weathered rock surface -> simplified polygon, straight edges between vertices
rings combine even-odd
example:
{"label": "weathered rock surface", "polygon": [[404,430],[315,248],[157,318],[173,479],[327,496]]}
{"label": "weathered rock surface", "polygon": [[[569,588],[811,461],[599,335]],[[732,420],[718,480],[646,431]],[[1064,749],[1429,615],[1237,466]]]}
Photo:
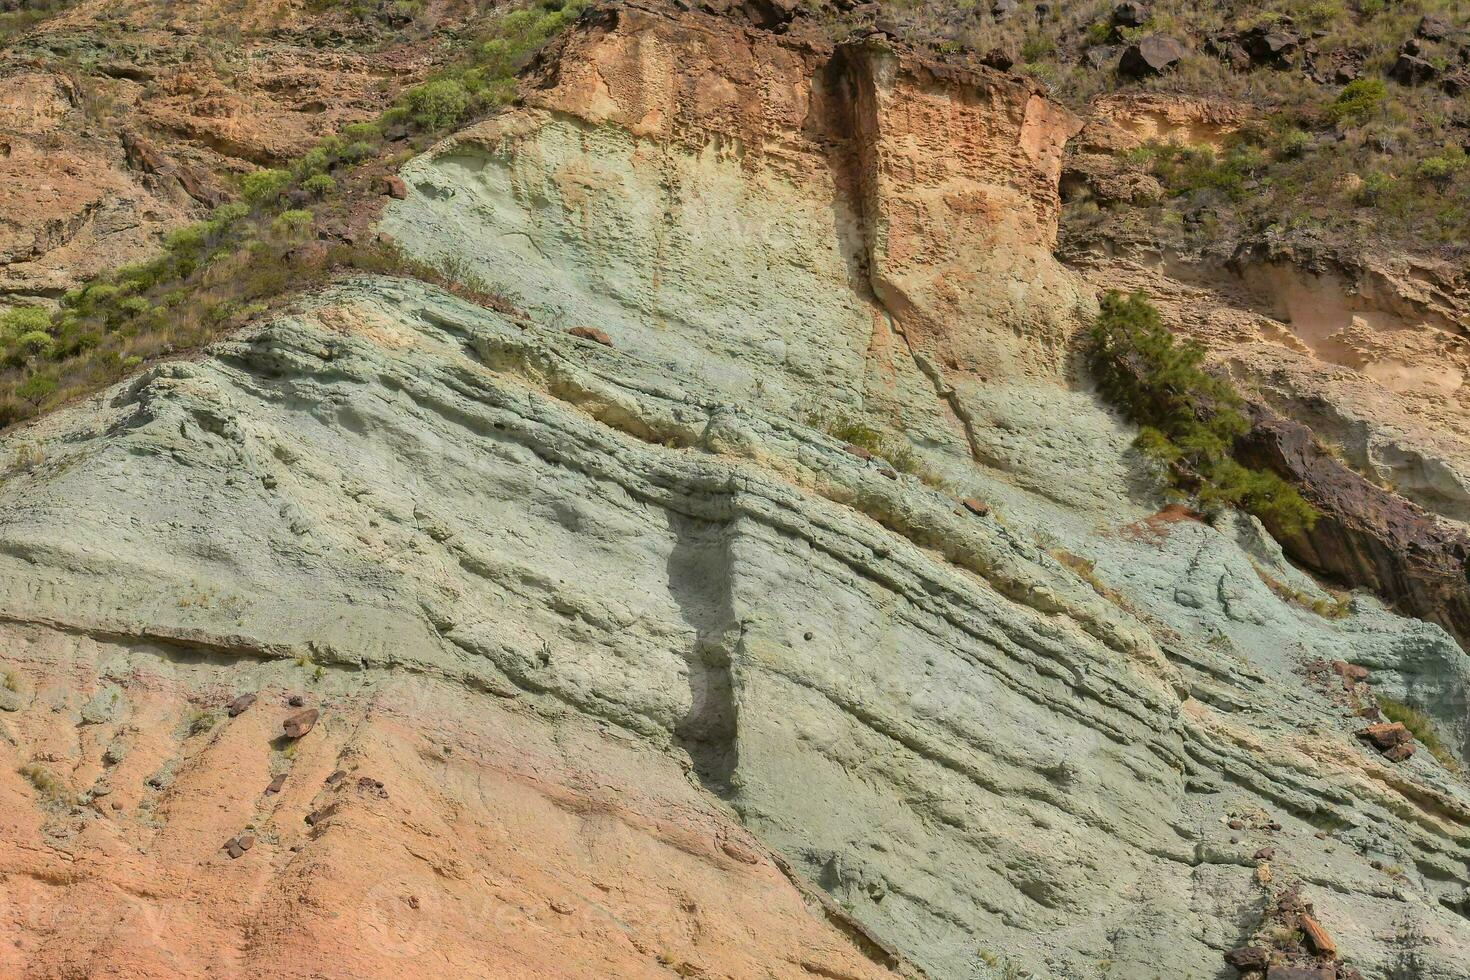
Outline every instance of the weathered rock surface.
{"label": "weathered rock surface", "polygon": [[[83,700],[56,672],[79,661],[122,692],[130,713],[84,729],[97,754],[121,732],[135,745],[111,780],[130,814],[162,765],[165,826],[129,829],[168,857],[168,881],[193,879],[162,840],[192,840],[199,781],[240,798],[197,842],[203,861],[260,806],[292,806],[233,868],[274,856],[262,903],[198,922],[199,940],[270,918],[276,942],[252,945],[245,963],[334,962],[351,930],[273,914],[305,888],[326,906],[390,880],[389,909],[411,896],[453,913],[370,926],[389,941],[432,945],[459,968],[513,969],[520,948],[497,932],[525,913],[490,915],[458,939],[463,901],[484,901],[476,867],[504,867],[504,856],[464,857],[460,812],[488,847],[524,819],[530,797],[477,792],[466,812],[467,775],[446,779],[436,746],[483,731],[446,761],[518,774],[571,765],[524,758],[525,743],[583,744],[610,797],[703,800],[706,841],[752,831],[878,937],[860,953],[781,876],[789,901],[761,891],[763,947],[722,947],[723,939],[643,941],[642,955],[713,964],[790,962],[814,938],[852,973],[897,968],[884,943],[936,976],[966,976],[979,951],[1084,977],[1103,958],[1138,976],[1166,955],[1178,976],[1202,973],[1236,945],[1260,901],[1249,855],[1266,840],[1291,853],[1275,865],[1318,882],[1318,917],[1357,962],[1385,966],[1413,954],[1429,976],[1451,977],[1465,940],[1456,884],[1464,876],[1466,797],[1422,752],[1391,771],[1353,737],[1357,727],[1290,672],[1293,659],[1448,644],[1442,634],[1371,610],[1334,622],[1289,609],[1266,588],[1231,531],[1186,521],[1149,526],[1146,510],[1115,501],[1113,525],[986,477],[972,484],[1022,529],[1038,523],[1096,559],[1095,574],[1128,603],[1115,605],[1018,533],[907,477],[892,481],[821,434],[753,410],[638,356],[474,309],[417,285],[370,279],[220,346],[203,362],[174,364],[26,431],[47,462],[11,482],[0,508],[0,580],[25,679],[63,708],[7,715],[17,764],[53,753]],[[302,656],[326,669],[319,693],[339,722],[305,740],[282,794],[261,798],[284,709],[251,708],[201,744],[160,742],[187,699],[217,687],[290,688]],[[390,818],[443,829],[402,851],[380,845],[397,833],[317,789],[340,759],[424,787],[425,813]],[[6,841],[41,841],[63,829],[15,782]],[[0,854],[17,871],[91,843],[108,818],[81,817],[82,836]],[[628,870],[587,854],[558,879],[568,902]],[[726,922],[745,893],[723,869],[695,905]],[[640,922],[675,914],[668,889],[684,872],[647,879]],[[1276,826],[1229,844],[1226,812],[1268,812]],[[1375,885],[1367,861],[1381,854],[1416,872],[1395,890]],[[1372,923],[1406,918],[1425,943],[1379,945]],[[567,939],[557,961],[568,976],[609,954]],[[159,874],[136,862],[95,867],[94,876]],[[89,955],[143,956],[98,934]],[[626,746],[627,767],[593,762],[608,745]],[[421,794],[395,790],[380,806],[411,805]],[[694,819],[687,811],[659,822],[662,836]],[[41,946],[25,946],[26,962],[53,963]],[[1109,425],[1095,409],[1067,424]],[[739,876],[772,866],[733,858]]]}
{"label": "weathered rock surface", "polygon": [[1240,443],[1244,458],[1277,472],[1297,485],[1322,516],[1312,529],[1290,539],[1292,554],[1307,566],[1336,580],[1371,589],[1394,602],[1407,614],[1439,623],[1467,644],[1470,633],[1470,538],[1460,529],[1370,482],[1320,447],[1308,427],[1280,416],[1267,407],[1253,406],[1250,431]]}
{"label": "weathered rock surface", "polygon": [[[1026,80],[949,71],[873,41],[833,47],[629,6],[588,19],[517,107],[411,161],[383,229],[418,258],[454,255],[528,315],[484,311],[416,282],[356,278],[212,346],[5,436],[0,514],[0,635],[26,700],[0,717],[0,901],[14,941],[0,945],[0,972],[43,975],[643,976],[1210,977],[1270,923],[1292,881],[1340,956],[1367,975],[1459,979],[1469,952],[1470,789],[1427,751],[1393,762],[1363,741],[1343,664],[1367,666],[1371,683],[1440,698],[1466,656],[1443,630],[1356,595],[1338,619],[1308,608],[1326,594],[1247,519],[1202,520],[1162,503],[1125,427],[1064,373],[1088,289],[1052,258],[1061,145],[1076,125]],[[913,458],[822,432],[820,409],[869,419]],[[283,723],[309,702],[322,716],[308,738],[282,743]],[[249,710],[200,725],[244,690],[261,692]]]}

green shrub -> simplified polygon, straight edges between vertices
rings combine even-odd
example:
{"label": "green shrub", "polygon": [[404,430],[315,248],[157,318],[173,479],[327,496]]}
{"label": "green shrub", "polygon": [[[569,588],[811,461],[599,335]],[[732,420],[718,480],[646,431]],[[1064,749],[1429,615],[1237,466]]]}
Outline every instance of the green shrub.
{"label": "green shrub", "polygon": [[262,205],[276,201],[291,181],[291,175],[287,170],[273,169],[263,169],[245,175],[241,180],[241,194],[249,204]]}
{"label": "green shrub", "polygon": [[129,296],[118,302],[117,307],[119,311],[128,316],[139,316],[150,311],[153,307],[146,298],[139,296]]}
{"label": "green shrub", "polygon": [[363,141],[370,142],[381,138],[381,128],[380,123],[373,121],[348,124],[342,128],[341,133],[343,139],[354,142]]}
{"label": "green shrub", "polygon": [[296,209],[284,211],[273,219],[271,227],[273,231],[280,235],[291,236],[299,235],[311,227],[313,217],[311,211]]}
{"label": "green shrub", "polygon": [[1237,505],[1259,517],[1277,536],[1290,536],[1312,527],[1318,514],[1292,487],[1273,473],[1247,468],[1231,457],[1236,439],[1248,430],[1242,400],[1226,380],[1202,370],[1204,351],[1195,341],[1177,342],[1163,324],[1158,312],[1141,292],[1127,296],[1111,291],[1103,297],[1100,312],[1090,332],[1092,365],[1102,392],[1140,427],[1136,443],[1141,451],[1164,468],[1173,491],[1194,496],[1206,511]]}
{"label": "green shrub", "polygon": [[15,389],[16,396],[34,405],[38,405],[47,397],[55,392],[58,387],[58,382],[54,375],[39,373],[30,376]]}
{"label": "green shrub", "polygon": [[1300,129],[1293,128],[1281,134],[1276,146],[1276,155],[1283,159],[1295,159],[1303,156],[1312,145],[1312,138],[1308,133]]}
{"label": "green shrub", "polygon": [[0,336],[15,336],[48,329],[51,322],[51,316],[45,309],[38,307],[15,307],[0,314]]}
{"label": "green shrub", "polygon": [[1388,93],[1387,84],[1380,78],[1361,78],[1348,83],[1326,110],[1328,117],[1334,122],[1362,123],[1381,110]]}
{"label": "green shrub", "polygon": [[302,181],[301,186],[302,190],[317,197],[322,197],[334,190],[337,182],[329,175],[322,173],[313,175]]}
{"label": "green shrub", "polygon": [[25,333],[16,338],[15,344],[22,353],[29,356],[48,356],[54,348],[56,339],[44,330],[33,330]]}
{"label": "green shrub", "polygon": [[332,153],[326,148],[320,145],[310,150],[297,161],[293,169],[296,174],[305,177],[324,173],[331,168],[335,161]]}
{"label": "green shrub", "polygon": [[242,202],[229,202],[216,207],[211,213],[211,221],[221,230],[226,229],[242,218],[246,217],[250,212],[249,206]]}
{"label": "green shrub", "polygon": [[1394,179],[1385,173],[1374,171],[1365,176],[1361,185],[1355,193],[1355,201],[1361,205],[1370,206],[1375,204],[1387,193],[1391,190],[1394,184]]}
{"label": "green shrub", "polygon": [[409,90],[406,96],[406,104],[415,122],[421,127],[431,130],[446,129],[458,123],[467,113],[470,103],[469,94],[461,83],[452,79],[442,79],[425,83]]}
{"label": "green shrub", "polygon": [[357,141],[346,146],[341,150],[339,156],[342,161],[350,165],[355,165],[372,157],[376,151],[374,145],[365,141]]}
{"label": "green shrub", "polygon": [[1462,149],[1454,148],[1441,153],[1419,160],[1415,173],[1419,179],[1441,184],[1446,183],[1465,167],[1467,157]]}

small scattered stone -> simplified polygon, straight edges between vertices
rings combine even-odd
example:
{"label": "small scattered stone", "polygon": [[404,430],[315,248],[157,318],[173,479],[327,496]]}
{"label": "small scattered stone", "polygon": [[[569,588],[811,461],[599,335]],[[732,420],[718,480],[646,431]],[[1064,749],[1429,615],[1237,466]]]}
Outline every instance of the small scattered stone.
{"label": "small scattered stone", "polygon": [[251,707],[257,701],[257,695],[254,693],[246,693],[238,696],[229,702],[227,710],[229,717],[236,717]]}
{"label": "small scattered stone", "polygon": [[382,190],[385,195],[398,200],[405,200],[408,195],[408,190],[402,178],[396,175],[386,175],[383,179]]}
{"label": "small scattered stone", "polygon": [[295,694],[290,696],[287,701],[288,706],[293,707],[303,707],[305,702],[303,696],[299,694]]}
{"label": "small scattered stone", "polygon": [[735,860],[748,865],[757,865],[760,861],[759,856],[753,851],[735,841],[721,841],[721,849],[730,857]]}
{"label": "small scattered stone", "polygon": [[124,808],[122,803],[119,801],[114,801],[110,804],[113,811],[120,811]]}
{"label": "small scattered stone", "polygon": [[865,448],[854,444],[848,443],[843,446],[844,451],[862,460],[868,460],[872,459],[872,453]]}
{"label": "small scattered stone", "polygon": [[251,834],[246,834],[236,838],[236,843],[242,851],[247,851],[251,849],[256,842],[255,836]]}
{"label": "small scattered stone", "polygon": [[557,900],[553,900],[550,904],[551,909],[558,914],[563,915],[569,915],[573,914],[575,910],[573,906],[565,902]]}
{"label": "small scattered stone", "polygon": [[312,708],[291,716],[283,722],[283,731],[286,736],[293,739],[300,738],[311,731],[319,718],[319,709]]}
{"label": "small scattered stone", "polygon": [[1269,950],[1260,946],[1247,946],[1230,950],[1223,955],[1228,964],[1243,972],[1250,970],[1264,970],[1269,962]]}
{"label": "small scattered stone", "polygon": [[329,786],[333,786],[341,782],[347,775],[347,771],[339,769],[330,774],[325,780],[325,784]]}
{"label": "small scattered stone", "polygon": [[1238,819],[1233,819],[1227,822],[1228,827],[1233,830],[1240,830],[1244,829],[1245,825],[1243,821]]}
{"label": "small scattered stone", "polygon": [[274,776],[265,790],[266,795],[278,794],[282,789],[287,778],[287,773],[279,773]]}
{"label": "small scattered stone", "polygon": [[1263,847],[1254,852],[1253,859],[1257,861],[1270,861],[1274,860],[1276,850],[1272,847]]}
{"label": "small scattered stone", "polygon": [[613,347],[613,342],[610,336],[601,329],[583,326],[577,326],[567,331],[569,335],[575,337],[592,341],[604,346]]}
{"label": "small scattered stone", "polygon": [[23,706],[23,700],[18,692],[9,689],[8,687],[0,686],[0,711],[13,712],[19,711]]}
{"label": "small scattered stone", "polygon": [[359,793],[370,793],[386,800],[387,796],[383,782],[368,776],[359,777],[357,784],[357,789]]}
{"label": "small scattered stone", "polygon": [[966,510],[975,515],[983,517],[989,514],[991,509],[989,505],[974,498],[965,498],[961,503]]}

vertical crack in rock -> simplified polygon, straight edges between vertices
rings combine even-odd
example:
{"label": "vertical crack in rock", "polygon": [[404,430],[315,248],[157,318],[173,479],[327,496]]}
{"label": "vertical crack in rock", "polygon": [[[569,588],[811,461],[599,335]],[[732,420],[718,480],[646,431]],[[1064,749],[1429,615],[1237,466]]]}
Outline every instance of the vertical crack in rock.
{"label": "vertical crack in rock", "polygon": [[905,295],[877,272],[881,261],[883,211],[878,180],[880,132],[876,102],[877,73],[886,69],[873,63],[891,60],[882,49],[846,45],[838,50],[832,62],[842,83],[846,131],[852,135],[852,149],[848,159],[856,162],[856,172],[847,182],[852,189],[853,208],[862,238],[861,268],[863,279],[856,284],[877,307],[892,331],[899,336],[916,367],[930,382],[946,414],[953,418],[963,433],[972,459],[984,465],[1001,468],[1001,462],[983,451],[976,436],[973,419],[959,399],[956,391],[945,383],[936,364],[918,350],[898,310],[912,307]]}

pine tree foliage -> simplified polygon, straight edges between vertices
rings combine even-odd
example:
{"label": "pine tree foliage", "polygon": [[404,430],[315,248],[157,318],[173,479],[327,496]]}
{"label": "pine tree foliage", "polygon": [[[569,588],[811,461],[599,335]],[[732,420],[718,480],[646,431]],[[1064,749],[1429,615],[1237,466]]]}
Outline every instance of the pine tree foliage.
{"label": "pine tree foliage", "polygon": [[1259,517],[1279,538],[1310,530],[1318,515],[1295,488],[1273,473],[1243,466],[1232,457],[1234,442],[1248,430],[1243,401],[1227,380],[1203,370],[1204,349],[1192,340],[1179,341],[1164,327],[1158,311],[1140,291],[1127,296],[1112,290],[1102,298],[1100,313],[1091,330],[1093,369],[1103,394],[1141,428],[1135,445],[1166,470],[1173,492],[1194,497],[1206,511],[1236,505]]}

